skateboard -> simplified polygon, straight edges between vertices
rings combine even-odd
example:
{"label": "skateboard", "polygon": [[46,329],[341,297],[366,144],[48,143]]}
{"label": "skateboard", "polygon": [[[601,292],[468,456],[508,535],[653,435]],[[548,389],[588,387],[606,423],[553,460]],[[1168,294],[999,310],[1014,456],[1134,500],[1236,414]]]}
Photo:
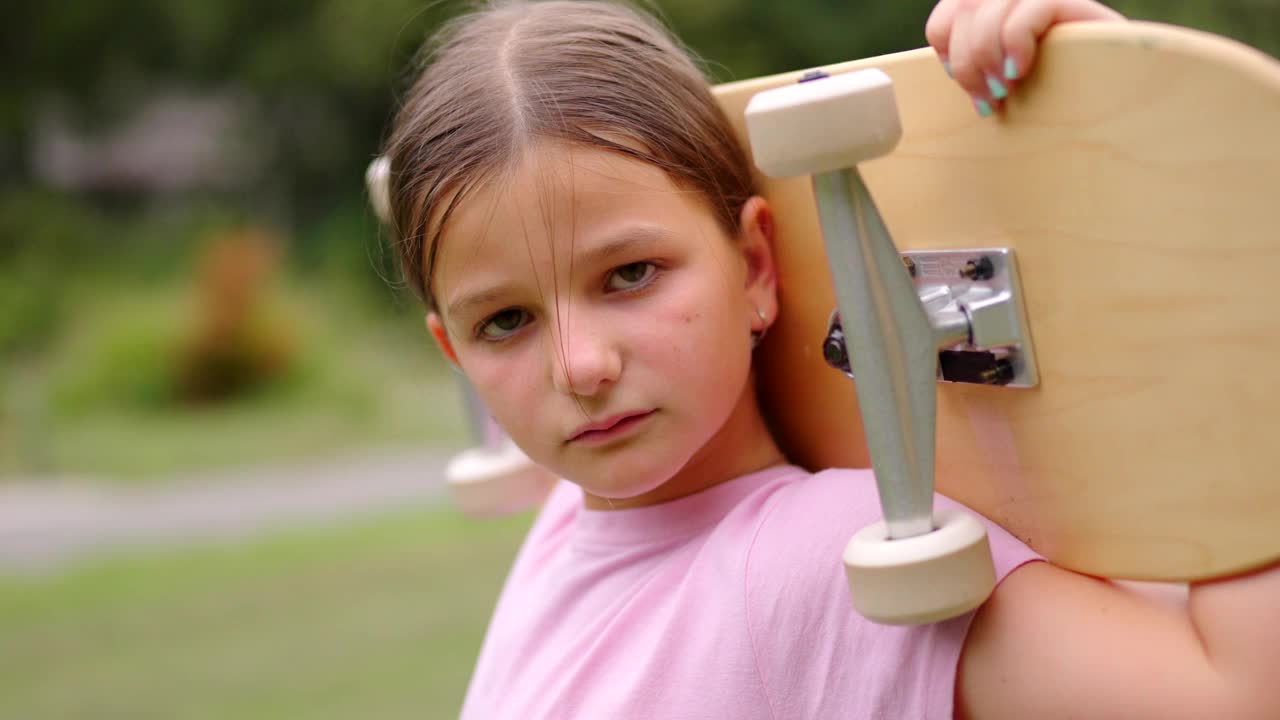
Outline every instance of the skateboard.
{"label": "skateboard", "polygon": [[[1046,38],[1037,65],[995,118],[982,119],[928,48],[822,68],[832,78],[874,67],[891,80],[901,124],[901,139],[889,153],[859,164],[861,175],[902,258],[903,270],[925,304],[968,292],[994,275],[1015,274],[1024,354],[940,349],[936,389],[936,488],[1006,528],[1057,565],[1088,574],[1118,579],[1188,581],[1248,571],[1280,558],[1280,315],[1269,307],[1280,266],[1280,235],[1272,223],[1280,202],[1280,62],[1234,41],[1184,28],[1134,22],[1058,26]],[[837,368],[840,353],[831,347],[837,304],[810,177],[773,178],[760,174],[761,189],[774,208],[781,311],[757,355],[762,400],[780,442],[792,460],[811,469],[872,466],[856,385]],[[757,93],[798,83],[805,73],[796,72],[716,86],[716,96],[750,150],[745,110]]]}

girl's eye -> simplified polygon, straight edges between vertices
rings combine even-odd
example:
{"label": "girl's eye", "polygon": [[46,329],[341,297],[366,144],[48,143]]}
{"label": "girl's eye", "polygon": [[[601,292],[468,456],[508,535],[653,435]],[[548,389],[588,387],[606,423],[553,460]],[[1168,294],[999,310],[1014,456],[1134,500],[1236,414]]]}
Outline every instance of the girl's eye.
{"label": "girl's eye", "polygon": [[633,288],[649,280],[656,271],[656,267],[652,262],[641,261],[621,266],[611,271],[606,282],[607,290],[625,290]]}
{"label": "girl's eye", "polygon": [[528,316],[524,310],[511,308],[499,312],[489,317],[480,327],[478,333],[483,338],[489,340],[498,340],[503,339],[522,327],[527,322]]}

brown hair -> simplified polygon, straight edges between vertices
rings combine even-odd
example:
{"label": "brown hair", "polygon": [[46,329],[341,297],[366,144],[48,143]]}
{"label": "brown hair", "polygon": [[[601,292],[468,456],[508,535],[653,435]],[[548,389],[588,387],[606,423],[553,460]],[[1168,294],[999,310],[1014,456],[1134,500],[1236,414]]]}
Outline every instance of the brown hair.
{"label": "brown hair", "polygon": [[700,192],[725,229],[735,234],[742,206],[755,192],[750,166],[706,80],[681,44],[648,15],[618,3],[586,0],[498,1],[451,21],[424,47],[427,64],[397,115],[388,146],[390,220],[406,282],[434,310],[431,279],[439,241],[451,213],[480,183],[504,169],[531,140],[553,139],[602,148],[650,163],[666,171],[676,183]]}

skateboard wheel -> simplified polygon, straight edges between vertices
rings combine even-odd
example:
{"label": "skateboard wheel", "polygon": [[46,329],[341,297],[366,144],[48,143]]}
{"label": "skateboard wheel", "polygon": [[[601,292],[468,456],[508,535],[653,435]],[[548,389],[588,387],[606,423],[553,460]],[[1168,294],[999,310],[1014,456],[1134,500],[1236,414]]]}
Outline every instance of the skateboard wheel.
{"label": "skateboard wheel", "polygon": [[745,117],[754,162],[767,176],[780,177],[822,173],[853,167],[859,163],[889,153],[900,141],[902,130],[891,78],[881,70],[869,69],[773,89],[756,94],[747,105]]}
{"label": "skateboard wheel", "polygon": [[474,448],[464,451],[453,458],[445,468],[445,477],[455,505],[463,514],[473,517],[493,517],[517,513],[534,507],[546,497],[556,480],[552,474],[532,461],[509,440],[496,449]]}
{"label": "skateboard wheel", "polygon": [[937,622],[961,615],[980,606],[994,589],[995,576],[985,526],[970,513],[949,509],[936,512],[934,516],[937,528],[930,533],[902,539],[890,539],[884,521],[867,526],[853,536],[843,554],[853,605],[858,612],[874,622],[891,625],[913,625]]}

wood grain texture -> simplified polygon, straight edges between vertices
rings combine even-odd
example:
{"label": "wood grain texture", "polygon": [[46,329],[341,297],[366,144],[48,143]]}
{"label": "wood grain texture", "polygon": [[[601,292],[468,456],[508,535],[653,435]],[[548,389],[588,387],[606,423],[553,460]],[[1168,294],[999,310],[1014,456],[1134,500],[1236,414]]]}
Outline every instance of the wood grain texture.
{"label": "wood grain texture", "polygon": [[[1280,559],[1280,231],[1280,62],[1246,47],[1202,32],[1145,23],[1064,25],[1050,33],[1034,74],[1018,87],[1001,118],[982,120],[928,48],[825,68],[832,73],[879,66],[894,79],[905,135],[896,151],[861,168],[900,250],[1008,246],[1016,248],[1042,383],[1036,390],[939,385],[937,487],[997,521],[1059,565],[1105,577],[1181,581],[1226,575]],[[762,180],[764,193],[776,210],[783,313],[760,351],[761,384],[770,419],[792,459],[809,467],[869,466],[853,385],[822,361],[821,343],[834,301],[808,178]],[[719,86],[717,94],[746,144],[742,115],[748,99],[760,90],[798,80],[799,72]]]}

